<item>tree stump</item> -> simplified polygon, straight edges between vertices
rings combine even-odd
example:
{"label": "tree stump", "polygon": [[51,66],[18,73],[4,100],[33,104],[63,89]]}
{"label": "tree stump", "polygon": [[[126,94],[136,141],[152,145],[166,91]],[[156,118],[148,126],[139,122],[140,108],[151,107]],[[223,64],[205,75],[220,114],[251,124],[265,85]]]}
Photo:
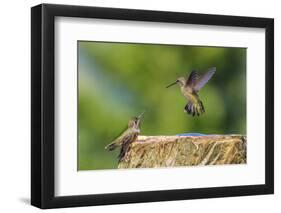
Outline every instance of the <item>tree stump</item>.
{"label": "tree stump", "polygon": [[132,143],[128,151],[122,161],[119,163],[118,168],[150,168],[167,167],[190,166],[211,165],[234,164],[242,164],[246,163],[246,136],[240,135],[207,135],[205,136],[139,136],[136,142]]}

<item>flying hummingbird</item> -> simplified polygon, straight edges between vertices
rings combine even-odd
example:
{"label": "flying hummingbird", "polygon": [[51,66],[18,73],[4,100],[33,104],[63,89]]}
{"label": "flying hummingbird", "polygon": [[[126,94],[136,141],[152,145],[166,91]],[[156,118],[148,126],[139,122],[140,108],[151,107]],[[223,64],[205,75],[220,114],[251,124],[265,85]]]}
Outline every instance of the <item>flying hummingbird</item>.
{"label": "flying hummingbird", "polygon": [[111,151],[115,149],[120,146],[121,146],[121,148],[120,153],[118,157],[119,161],[121,161],[125,155],[131,143],[135,141],[140,133],[140,127],[141,119],[144,113],[144,112],[139,115],[139,116],[131,118],[128,123],[128,128],[118,137],[111,143],[104,148],[110,151]]}
{"label": "flying hummingbird", "polygon": [[213,67],[209,69],[208,70],[205,74],[200,77],[196,71],[192,71],[188,78],[187,79],[183,77],[178,78],[176,81],[166,87],[167,88],[173,85],[178,84],[180,87],[182,94],[184,95],[188,102],[185,107],[184,111],[193,116],[195,115],[199,116],[205,112],[205,110],[202,102],[199,98],[198,91],[212,78],[217,68]]}

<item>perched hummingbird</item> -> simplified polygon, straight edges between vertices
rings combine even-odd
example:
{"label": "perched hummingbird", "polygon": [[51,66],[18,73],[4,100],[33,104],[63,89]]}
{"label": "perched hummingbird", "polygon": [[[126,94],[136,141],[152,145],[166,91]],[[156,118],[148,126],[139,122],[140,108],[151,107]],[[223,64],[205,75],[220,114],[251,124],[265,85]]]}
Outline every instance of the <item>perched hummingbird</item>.
{"label": "perched hummingbird", "polygon": [[119,161],[121,161],[125,155],[131,143],[135,141],[140,133],[140,127],[141,119],[144,113],[144,112],[140,114],[140,115],[129,120],[128,124],[128,128],[116,139],[111,143],[104,148],[110,151],[111,151],[120,146],[121,146],[121,148],[120,153],[118,157]]}
{"label": "perched hummingbird", "polygon": [[202,102],[199,98],[198,92],[211,78],[214,74],[217,68],[213,67],[209,69],[208,70],[203,76],[199,77],[198,73],[196,71],[192,71],[188,78],[187,79],[183,77],[178,78],[175,82],[171,84],[166,87],[167,88],[173,85],[178,84],[180,87],[182,94],[184,95],[188,102],[185,107],[184,111],[193,116],[195,115],[199,116],[205,112],[205,110]]}

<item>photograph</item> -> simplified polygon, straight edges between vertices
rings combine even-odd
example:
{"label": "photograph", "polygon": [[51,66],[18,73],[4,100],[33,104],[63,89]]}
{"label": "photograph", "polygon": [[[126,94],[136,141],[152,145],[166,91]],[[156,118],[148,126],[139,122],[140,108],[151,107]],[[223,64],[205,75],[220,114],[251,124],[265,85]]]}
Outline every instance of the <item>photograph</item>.
{"label": "photograph", "polygon": [[108,7],[54,4],[44,3],[31,7],[31,134],[31,175],[31,205],[42,209],[185,200],[274,194],[274,18],[263,17],[250,11],[246,14],[232,12],[211,11],[211,3],[200,14],[197,10],[158,10]]}
{"label": "photograph", "polygon": [[78,106],[77,120],[78,124],[78,160],[78,171],[89,170],[174,167],[243,164],[247,163],[246,77],[247,47],[227,47],[140,43],[125,43],[78,40],[77,44]]}

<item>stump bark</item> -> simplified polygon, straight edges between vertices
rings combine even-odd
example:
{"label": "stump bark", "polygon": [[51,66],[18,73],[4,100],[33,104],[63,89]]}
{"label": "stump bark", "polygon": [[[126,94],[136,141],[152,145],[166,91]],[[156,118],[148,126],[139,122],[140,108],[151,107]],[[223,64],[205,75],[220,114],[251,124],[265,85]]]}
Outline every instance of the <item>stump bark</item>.
{"label": "stump bark", "polygon": [[240,135],[209,135],[207,136],[139,136],[136,142],[132,143],[128,151],[122,161],[119,163],[118,168],[151,168],[166,167],[189,166],[210,165],[233,164],[242,164],[246,163],[246,136]]}

